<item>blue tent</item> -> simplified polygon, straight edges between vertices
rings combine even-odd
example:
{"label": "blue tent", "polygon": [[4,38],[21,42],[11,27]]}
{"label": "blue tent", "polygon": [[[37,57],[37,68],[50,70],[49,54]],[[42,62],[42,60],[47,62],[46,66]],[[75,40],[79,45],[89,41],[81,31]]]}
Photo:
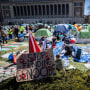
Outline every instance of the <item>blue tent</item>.
{"label": "blue tent", "polygon": [[59,32],[66,33],[71,29],[72,29],[71,25],[67,24],[59,24],[55,26],[55,28],[54,32],[61,33]]}

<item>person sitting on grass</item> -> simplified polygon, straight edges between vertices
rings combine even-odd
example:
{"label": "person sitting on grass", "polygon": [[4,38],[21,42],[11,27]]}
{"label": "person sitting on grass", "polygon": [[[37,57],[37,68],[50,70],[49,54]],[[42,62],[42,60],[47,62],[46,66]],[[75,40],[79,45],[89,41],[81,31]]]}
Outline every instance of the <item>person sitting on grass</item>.
{"label": "person sitting on grass", "polygon": [[64,65],[64,64],[63,60],[62,60],[60,55],[58,53],[56,56],[56,62],[55,60],[56,68],[58,71],[63,70],[65,70]]}

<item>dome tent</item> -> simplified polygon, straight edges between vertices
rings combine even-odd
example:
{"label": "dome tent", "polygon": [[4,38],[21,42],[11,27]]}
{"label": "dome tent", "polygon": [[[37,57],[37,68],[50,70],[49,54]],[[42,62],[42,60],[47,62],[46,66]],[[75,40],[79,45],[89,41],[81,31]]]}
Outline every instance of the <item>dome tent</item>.
{"label": "dome tent", "polygon": [[61,33],[59,32],[66,33],[71,29],[72,29],[71,25],[67,24],[59,24],[55,26],[55,28],[54,32]]}

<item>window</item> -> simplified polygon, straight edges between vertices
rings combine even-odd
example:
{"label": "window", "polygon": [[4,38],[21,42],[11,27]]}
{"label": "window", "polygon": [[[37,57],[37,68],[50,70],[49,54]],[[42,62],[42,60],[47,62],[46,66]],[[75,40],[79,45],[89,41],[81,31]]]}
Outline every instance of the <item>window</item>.
{"label": "window", "polygon": [[26,7],[25,5],[24,7],[24,12],[25,16],[27,16]]}
{"label": "window", "polygon": [[31,4],[31,9],[32,17],[34,14],[33,6]]}
{"label": "window", "polygon": [[65,4],[62,4],[62,15],[65,15]]}
{"label": "window", "polygon": [[54,5],[54,14],[57,15],[57,5]]}
{"label": "window", "polygon": [[35,4],[35,15],[38,15],[37,6]]}
{"label": "window", "polygon": [[50,5],[51,16],[52,14],[53,16],[53,5]]}
{"label": "window", "polygon": [[14,14],[16,17],[16,9],[14,5],[13,8]]}
{"label": "window", "polygon": [[37,6],[39,7],[39,15],[41,15],[41,5]]}
{"label": "window", "polygon": [[80,8],[76,8],[76,16],[80,16]]}
{"label": "window", "polygon": [[17,13],[19,17],[20,15],[19,6],[17,6]]}
{"label": "window", "polygon": [[80,2],[79,2],[75,4],[77,5],[75,6],[80,6]]}
{"label": "window", "polygon": [[50,6],[46,5],[47,15],[49,15],[49,7]]}
{"label": "window", "polygon": [[69,15],[69,4],[66,4],[66,15]]}
{"label": "window", "polygon": [[23,16],[23,8],[24,7],[20,6],[21,16]]}
{"label": "window", "polygon": [[29,17],[30,15],[30,8],[31,7],[27,6],[28,14]]}
{"label": "window", "polygon": [[45,15],[45,5],[42,6],[43,10],[43,15]]}

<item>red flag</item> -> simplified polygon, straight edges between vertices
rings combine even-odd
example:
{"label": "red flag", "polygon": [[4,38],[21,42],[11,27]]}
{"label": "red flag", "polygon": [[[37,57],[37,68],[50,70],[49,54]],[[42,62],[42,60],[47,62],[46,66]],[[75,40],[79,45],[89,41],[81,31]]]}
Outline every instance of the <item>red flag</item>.
{"label": "red flag", "polygon": [[30,30],[29,33],[29,43],[30,47],[29,45],[30,53],[41,52],[41,50],[34,37],[31,32]]}

